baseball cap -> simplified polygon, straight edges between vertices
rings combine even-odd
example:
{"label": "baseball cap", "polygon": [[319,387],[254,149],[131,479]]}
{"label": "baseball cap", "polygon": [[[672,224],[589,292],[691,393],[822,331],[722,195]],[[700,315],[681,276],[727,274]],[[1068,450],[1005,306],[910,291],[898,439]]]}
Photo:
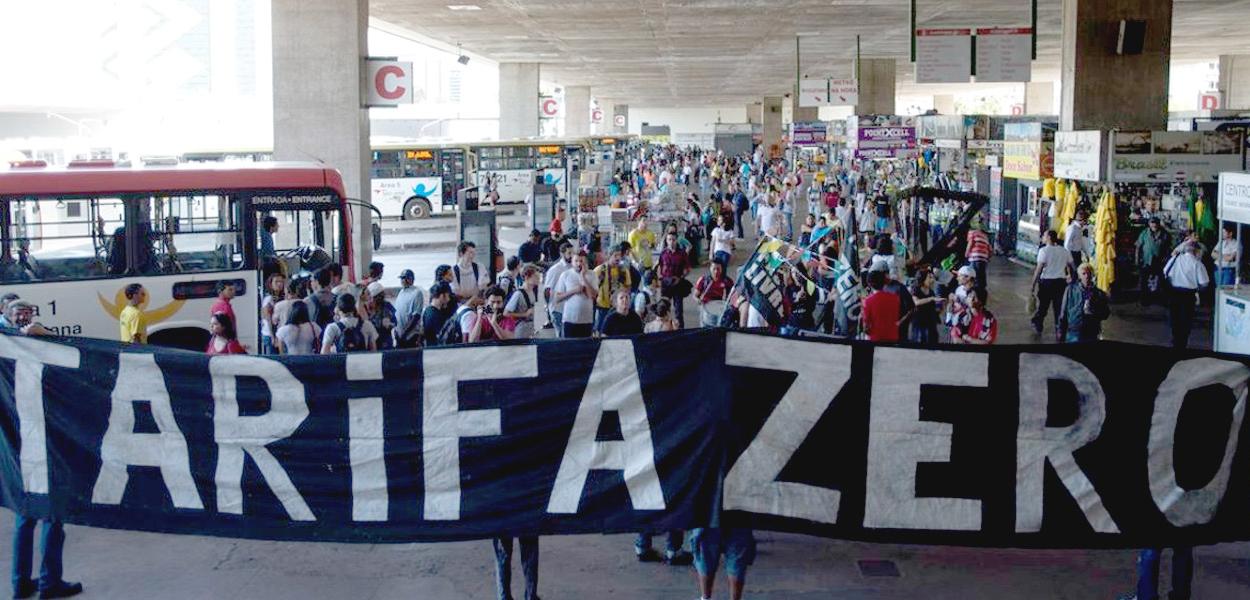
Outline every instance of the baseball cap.
{"label": "baseball cap", "polygon": [[399,279],[415,279],[415,273],[410,269],[405,269],[399,273]]}
{"label": "baseball cap", "polygon": [[366,288],[368,292],[371,297],[376,297],[383,294],[385,291],[385,286],[379,281],[374,281]]}
{"label": "baseball cap", "polygon": [[974,278],[976,277],[976,273],[975,269],[968,265],[963,265],[965,266],[960,267],[956,274],[963,276]]}

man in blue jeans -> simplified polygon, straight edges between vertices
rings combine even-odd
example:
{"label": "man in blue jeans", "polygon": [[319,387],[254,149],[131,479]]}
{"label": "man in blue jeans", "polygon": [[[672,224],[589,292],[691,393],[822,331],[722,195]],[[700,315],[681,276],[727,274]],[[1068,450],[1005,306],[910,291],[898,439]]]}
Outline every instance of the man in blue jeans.
{"label": "man in blue jeans", "polygon": [[754,561],[756,553],[756,543],[751,529],[735,528],[697,528],[690,531],[690,540],[702,600],[710,600],[713,596],[715,577],[721,555],[725,556],[725,568],[730,588],[730,596],[732,600],[741,600],[744,590],[746,571]]}
{"label": "man in blue jeans", "polygon": [[44,520],[41,537],[42,561],[38,584],[32,579],[34,534],[38,519],[17,515],[14,534],[12,583],[14,598],[31,598],[38,590],[40,598],[64,598],[82,593],[83,587],[80,583],[65,582],[62,578],[62,554],[65,537],[62,523],[54,520]]}
{"label": "man in blue jeans", "polygon": [[[1120,596],[1120,600],[1157,600],[1161,597],[1159,593],[1159,566],[1163,551],[1162,548],[1141,550],[1137,560],[1137,570],[1138,576],[1136,592]],[[1189,546],[1178,546],[1173,549],[1172,574],[1172,590],[1167,596],[1169,600],[1190,600],[1192,588],[1193,560],[1193,549]]]}
{"label": "man in blue jeans", "polygon": [[[538,536],[520,536],[518,540],[522,569],[525,581],[525,589],[524,596],[525,600],[540,600],[537,594],[539,553]],[[497,596],[498,600],[514,600],[511,591],[511,562],[513,551],[513,537],[508,537],[493,538],[493,546],[497,561],[496,566]]]}

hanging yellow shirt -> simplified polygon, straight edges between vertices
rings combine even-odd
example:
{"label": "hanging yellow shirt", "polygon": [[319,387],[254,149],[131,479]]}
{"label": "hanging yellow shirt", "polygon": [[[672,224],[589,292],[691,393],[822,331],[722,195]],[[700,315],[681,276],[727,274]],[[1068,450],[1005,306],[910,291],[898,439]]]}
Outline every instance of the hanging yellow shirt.
{"label": "hanging yellow shirt", "polygon": [[628,238],[631,248],[631,253],[634,257],[644,269],[650,269],[653,265],[653,257],[652,252],[656,244],[656,238],[655,233],[650,230],[641,231],[636,229],[630,231]]}
{"label": "hanging yellow shirt", "polygon": [[131,305],[127,305],[121,312],[119,316],[120,332],[120,341],[124,343],[146,343],[147,339],[146,322],[146,318],[142,311]]}

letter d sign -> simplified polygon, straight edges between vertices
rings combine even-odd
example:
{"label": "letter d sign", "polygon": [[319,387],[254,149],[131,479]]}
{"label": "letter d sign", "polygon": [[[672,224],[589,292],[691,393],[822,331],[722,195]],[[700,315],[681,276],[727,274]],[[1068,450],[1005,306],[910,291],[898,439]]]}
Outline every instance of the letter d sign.
{"label": "letter d sign", "polygon": [[412,62],[400,62],[393,59],[384,59],[368,58],[366,62],[364,87],[366,91],[365,106],[374,107],[394,106],[413,102]]}

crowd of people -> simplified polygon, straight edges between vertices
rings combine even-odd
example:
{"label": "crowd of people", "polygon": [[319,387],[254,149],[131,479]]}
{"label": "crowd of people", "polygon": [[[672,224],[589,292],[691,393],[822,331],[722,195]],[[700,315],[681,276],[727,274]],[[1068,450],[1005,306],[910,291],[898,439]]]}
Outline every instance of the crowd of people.
{"label": "crowd of people", "polygon": [[[764,158],[761,153],[738,157],[666,147],[633,157],[612,178],[612,195],[636,217],[627,233],[608,245],[594,228],[583,228],[561,207],[547,232],[533,230],[496,277],[477,259],[477,247],[468,240],[457,245],[454,262],[436,267],[428,284],[419,284],[413,270],[401,270],[397,287],[384,284],[385,265],[374,261],[359,282],[345,281],[341,265],[330,264],[305,277],[289,277],[278,268],[266,274],[259,312],[244,311],[243,318],[258,318],[259,348],[247,348],[239,341],[233,282],[220,282],[209,316],[210,336],[204,349],[207,354],[311,355],[406,349],[550,336],[572,339],[673,331],[685,328],[688,305],[703,327],[765,328],[785,335],[824,334],[886,342],[992,344],[999,338],[999,322],[989,307],[988,265],[994,250],[979,218],[963,219],[969,205],[957,200],[892,199],[888,192],[898,174]],[[1032,276],[1036,306],[1030,322],[1039,337],[1049,313],[1058,342],[1096,341],[1110,312],[1109,296],[1095,285],[1086,213],[1082,211],[1064,232],[1045,231]],[[1137,259],[1143,270],[1143,301],[1161,296],[1170,309],[1174,346],[1184,347],[1193,319],[1194,295],[1211,280],[1201,258],[1207,251],[1193,238],[1175,246],[1153,219],[1137,243]],[[751,530],[700,528],[689,532],[669,531],[663,553],[652,548],[652,531],[637,534],[634,551],[639,561],[696,567],[700,598],[711,599],[719,559],[724,556],[731,597],[740,599],[756,547]],[[63,597],[81,592],[81,585],[60,579],[60,550],[64,537],[59,522],[44,523],[44,568],[37,586],[29,575],[34,521],[18,516],[13,577],[15,597]],[[763,239],[782,242],[782,302],[772,317],[740,282],[741,255]],[[118,316],[121,342],[147,344],[146,290],[137,283],[124,288],[126,303]],[[49,333],[32,319],[32,306],[11,294],[4,296],[0,327],[31,336]],[[652,219],[645,203],[674,183],[688,190],[681,219]],[[1212,251],[1220,284],[1234,279],[1241,256],[1231,232]],[[538,538],[520,537],[519,544],[527,600],[537,598]],[[512,537],[494,539],[499,599],[511,598]],[[952,256],[937,265],[918,264],[908,251],[948,243]],[[1143,551],[1142,591],[1157,574],[1158,550]],[[864,283],[856,298],[845,298],[838,284],[847,274]],[[1178,569],[1184,569],[1188,549],[1178,549]]]}

